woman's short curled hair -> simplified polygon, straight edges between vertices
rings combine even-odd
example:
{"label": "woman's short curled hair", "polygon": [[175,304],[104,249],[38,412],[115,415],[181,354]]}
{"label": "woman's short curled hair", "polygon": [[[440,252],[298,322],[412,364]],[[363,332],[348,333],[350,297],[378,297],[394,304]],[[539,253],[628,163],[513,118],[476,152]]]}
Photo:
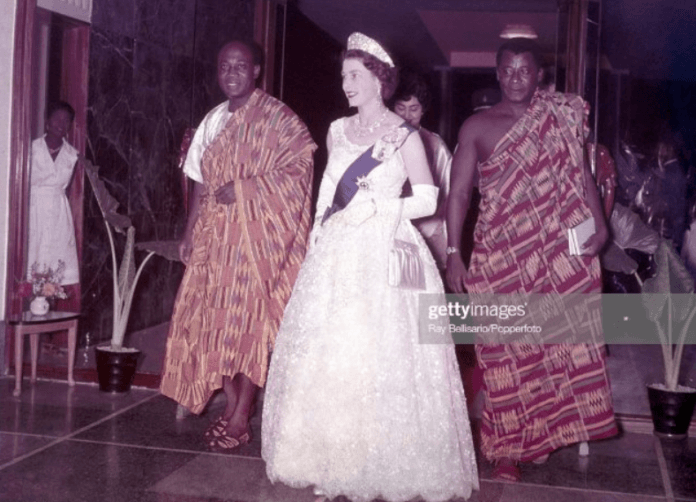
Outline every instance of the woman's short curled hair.
{"label": "woman's short curled hair", "polygon": [[417,100],[425,113],[430,107],[431,103],[431,94],[424,78],[420,75],[413,72],[403,73],[400,77],[398,86],[392,100],[395,104],[398,101],[408,101],[414,96]]}
{"label": "woman's short curled hair", "polygon": [[361,50],[352,49],[343,52],[342,56],[342,60],[351,59],[359,59],[365,67],[378,79],[381,84],[381,95],[384,102],[391,98],[398,84],[398,71],[395,67],[391,67],[374,56]]}
{"label": "woman's short curled hair", "polygon": [[67,112],[70,117],[71,122],[74,121],[75,115],[75,111],[73,107],[68,103],[64,101],[55,101],[47,103],[49,104],[46,107],[46,119],[50,119],[52,115],[56,112],[60,110]]}

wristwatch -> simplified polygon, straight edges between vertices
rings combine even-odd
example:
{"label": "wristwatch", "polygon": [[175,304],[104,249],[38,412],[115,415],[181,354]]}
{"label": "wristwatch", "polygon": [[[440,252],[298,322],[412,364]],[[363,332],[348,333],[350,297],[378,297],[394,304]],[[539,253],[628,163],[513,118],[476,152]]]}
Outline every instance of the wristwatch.
{"label": "wristwatch", "polygon": [[448,255],[454,254],[459,252],[459,248],[450,246],[446,248],[446,255],[450,256]]}

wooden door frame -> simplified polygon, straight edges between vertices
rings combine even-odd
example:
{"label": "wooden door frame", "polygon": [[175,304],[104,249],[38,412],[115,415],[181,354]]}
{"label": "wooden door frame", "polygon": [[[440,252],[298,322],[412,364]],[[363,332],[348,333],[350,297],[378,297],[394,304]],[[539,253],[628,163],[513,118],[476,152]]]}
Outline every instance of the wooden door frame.
{"label": "wooden door frame", "polygon": [[[34,22],[37,8],[36,0],[17,0],[13,67],[9,180],[9,209],[6,296],[6,320],[17,321],[22,313],[24,299],[20,288],[25,281],[26,267],[25,260],[28,231],[29,171],[29,161],[32,138],[31,132],[32,90],[32,70],[34,63]],[[76,113],[73,130],[67,138],[84,156],[87,133],[88,66],[90,26],[71,19],[63,41],[62,58],[64,62],[70,60],[70,64],[63,64],[61,79],[61,98],[71,103]],[[75,224],[78,255],[81,262],[83,213],[83,167],[78,163],[69,194]],[[5,368],[9,365],[11,338],[6,330],[5,337]]]}

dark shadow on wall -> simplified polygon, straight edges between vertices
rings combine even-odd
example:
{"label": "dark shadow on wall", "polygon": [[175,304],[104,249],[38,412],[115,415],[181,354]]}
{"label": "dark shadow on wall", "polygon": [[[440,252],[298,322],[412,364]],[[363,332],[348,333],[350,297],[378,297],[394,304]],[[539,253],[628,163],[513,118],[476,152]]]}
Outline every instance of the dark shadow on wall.
{"label": "dark shadow on wall", "polygon": [[285,58],[283,63],[282,92],[282,100],[296,112],[307,125],[314,140],[319,147],[315,154],[314,191],[313,201],[316,201],[320,181],[327,162],[326,139],[331,122],[338,118],[355,112],[349,109],[341,85],[341,63],[340,56],[345,44],[337,41],[305,17],[296,6],[289,4],[287,8],[287,20],[285,34]]}

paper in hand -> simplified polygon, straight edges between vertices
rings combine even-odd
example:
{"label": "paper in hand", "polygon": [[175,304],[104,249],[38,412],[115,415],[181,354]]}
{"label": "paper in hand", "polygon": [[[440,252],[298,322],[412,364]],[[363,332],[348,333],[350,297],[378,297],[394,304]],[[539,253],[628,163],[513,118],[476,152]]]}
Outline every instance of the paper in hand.
{"label": "paper in hand", "polygon": [[586,242],[596,231],[594,218],[591,217],[574,227],[568,230],[569,246],[569,251],[570,255],[582,255],[582,248]]}

